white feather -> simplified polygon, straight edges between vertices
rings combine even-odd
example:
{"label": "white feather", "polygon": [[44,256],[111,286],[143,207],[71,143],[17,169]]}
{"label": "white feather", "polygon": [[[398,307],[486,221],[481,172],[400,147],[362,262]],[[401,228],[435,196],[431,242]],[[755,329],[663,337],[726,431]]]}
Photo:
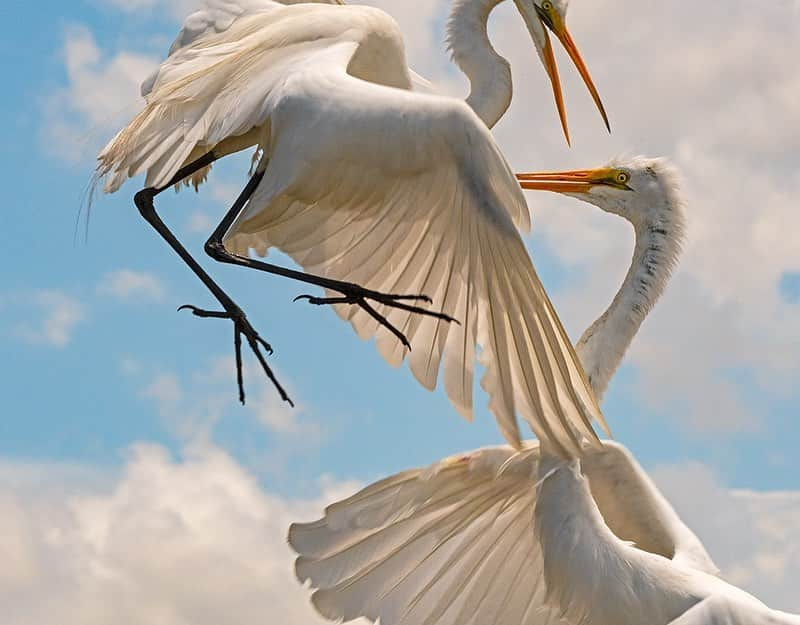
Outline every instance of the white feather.
{"label": "white feather", "polygon": [[[296,566],[298,577],[316,589],[312,602],[327,618],[348,620],[364,615],[385,625],[408,623],[522,625],[556,623],[560,614],[545,603],[545,565],[536,533],[537,482],[548,469],[539,469],[540,447],[534,443],[518,454],[510,447],[487,448],[449,458],[424,469],[407,471],[373,484],[355,495],[329,507],[323,518],[313,523],[292,525],[289,534],[290,545],[300,554]],[[674,554],[674,560],[693,560],[711,571],[716,569],[698,541],[667,504],[625,448],[609,442],[601,449],[587,448],[583,466],[590,483],[603,490],[608,483],[615,482],[619,496],[604,495],[604,509],[625,540],[645,537],[650,530],[656,535],[649,541]],[[650,519],[661,514],[662,527],[651,528]],[[550,500],[550,505],[561,510],[571,502]]]}

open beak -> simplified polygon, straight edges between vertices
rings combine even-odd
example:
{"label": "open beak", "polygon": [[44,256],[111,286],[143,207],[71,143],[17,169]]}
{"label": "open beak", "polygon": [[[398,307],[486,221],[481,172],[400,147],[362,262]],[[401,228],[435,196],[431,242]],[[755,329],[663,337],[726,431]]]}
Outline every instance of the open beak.
{"label": "open beak", "polygon": [[[609,132],[611,131],[607,114],[587,67],[580,54],[562,18],[554,12],[548,12],[536,6],[537,14],[542,22],[561,42],[576,67],[588,89],[598,109]],[[550,78],[563,129],[568,145],[570,141],[558,71],[549,36],[547,36],[544,54],[546,69]]]}
{"label": "open beak", "polygon": [[523,189],[575,194],[576,193],[588,193],[594,186],[609,186],[626,190],[631,190],[629,186],[617,179],[618,170],[606,168],[589,170],[578,170],[562,172],[525,173],[517,174],[517,179]]}

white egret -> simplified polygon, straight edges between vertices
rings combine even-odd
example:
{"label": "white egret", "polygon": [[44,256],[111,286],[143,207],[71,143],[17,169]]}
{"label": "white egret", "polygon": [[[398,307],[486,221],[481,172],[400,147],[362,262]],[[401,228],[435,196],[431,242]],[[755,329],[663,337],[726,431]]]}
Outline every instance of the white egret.
{"label": "white egret", "polygon": [[693,563],[650,552],[622,540],[604,519],[590,485],[592,474],[581,472],[582,461],[568,462],[543,454],[539,467],[539,480],[534,522],[542,559],[542,576],[546,589],[545,601],[552,611],[568,623],[594,625],[668,625],[751,625],[768,623],[772,625],[800,625],[800,617],[770,609],[754,597]]}
{"label": "white egret", "polygon": [[[297,572],[300,579],[312,582],[314,606],[327,618],[348,620],[363,615],[386,625],[473,624],[516,625],[557,621],[559,612],[548,607],[544,572],[546,548],[537,541],[538,527],[533,511],[546,508],[536,500],[540,457],[551,463],[549,453],[540,453],[540,445],[534,444],[518,455],[511,447],[489,448],[449,458],[426,469],[401,473],[375,484],[327,509],[325,517],[315,523],[293,525],[288,539],[298,553]],[[599,169],[575,172],[519,175],[525,187],[569,194],[630,220],[637,239],[631,268],[610,308],[585,332],[577,347],[596,393],[601,396],[644,317],[660,296],[677,259],[684,230],[684,209],[673,170],[663,160],[638,158]],[[698,539],[680,520],[631,455],[620,445],[608,442],[600,450],[586,446],[580,464],[605,521],[620,540],[635,542],[636,548],[708,574],[717,571]],[[583,572],[584,579],[608,578],[601,563]],[[559,511],[574,503],[552,497],[547,505]],[[548,551],[554,559],[565,545],[558,543]],[[568,533],[557,538],[562,541],[579,540]]]}
{"label": "white egret", "polygon": [[609,383],[642,323],[664,291],[679,258],[685,233],[684,203],[678,190],[678,175],[665,160],[639,157],[624,161],[616,161],[601,169],[554,173],[517,174],[524,189],[553,191],[578,198],[625,219],[632,225],[635,239],[631,264],[623,282],[608,308],[585,331],[575,347],[597,398],[602,399]]}
{"label": "white egret", "polygon": [[[106,191],[116,191],[127,177],[146,171],[148,187],[136,195],[138,209],[210,289],[225,311],[214,312],[191,308],[197,315],[234,320],[237,363],[241,362],[241,333],[271,374],[257,346],[261,340],[240,309],[199,266],[157,216],[152,199],[163,190],[201,172],[218,157],[256,144],[263,154],[249,183],[207,243],[206,251],[219,261],[256,268],[321,286],[341,296],[309,298],[314,304],[335,304],[362,337],[375,336],[382,355],[398,365],[415,342],[409,360],[411,371],[424,386],[434,388],[442,359],[446,392],[460,413],[470,417],[476,343],[483,347],[478,360],[487,368],[482,382],[502,431],[511,445],[521,444],[516,415],[523,416],[539,437],[564,456],[577,455],[581,438],[597,441],[591,422],[603,418],[572,347],[535,272],[518,231],[530,228],[529,214],[522,191],[488,130],[509,106],[511,93],[509,65],[491,48],[484,28],[489,12],[500,0],[454,0],[448,33],[455,60],[471,78],[471,92],[466,104],[454,98],[413,93],[399,28],[387,14],[368,6],[274,5],[232,21],[225,30],[209,32],[175,51],[160,67],[144,109],[100,154],[99,176],[107,176]],[[563,23],[564,4],[536,0],[514,0],[557,86],[547,26],[562,39],[595,96],[596,92]],[[263,255],[273,245],[288,254],[311,275],[253,260],[247,256],[250,248]],[[402,293],[430,294],[443,312],[437,314],[406,302],[421,297]]]}

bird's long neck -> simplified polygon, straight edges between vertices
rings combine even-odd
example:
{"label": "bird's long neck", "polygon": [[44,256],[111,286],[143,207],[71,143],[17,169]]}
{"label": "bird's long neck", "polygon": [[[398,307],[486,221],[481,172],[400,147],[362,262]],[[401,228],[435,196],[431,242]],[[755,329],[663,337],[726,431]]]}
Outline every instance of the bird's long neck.
{"label": "bird's long neck", "polygon": [[488,37],[487,26],[489,15],[493,8],[504,0],[453,0],[450,15],[446,25],[447,43],[454,61],[470,80],[470,93],[466,101],[489,128],[493,127],[505,113],[510,105],[512,97],[512,79],[509,63],[493,49]]}
{"label": "bird's long neck", "polygon": [[534,512],[534,529],[542,551],[544,579],[548,604],[559,610],[567,622],[583,625],[624,625],[642,623],[665,625],[681,614],[698,600],[694,596],[681,596],[678,586],[680,572],[674,573],[667,559],[641,552],[620,541],[607,526],[592,496],[587,479],[582,474],[577,461],[568,464],[543,452],[539,462],[539,481]]}
{"label": "bird's long neck", "polygon": [[634,223],[635,245],[631,266],[619,290],[607,310],[593,323],[589,326],[576,346],[577,353],[583,365],[596,396],[601,399],[640,326],[663,292],[679,256],[684,230],[683,213],[667,204],[654,218]]}

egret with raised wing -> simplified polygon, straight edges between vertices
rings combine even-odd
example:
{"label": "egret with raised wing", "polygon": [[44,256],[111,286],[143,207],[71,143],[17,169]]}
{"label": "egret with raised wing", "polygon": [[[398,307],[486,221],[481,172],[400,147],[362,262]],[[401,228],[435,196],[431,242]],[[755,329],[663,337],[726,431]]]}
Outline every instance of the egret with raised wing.
{"label": "egret with raised wing", "polygon": [[[408,353],[411,370],[425,387],[434,388],[442,360],[445,391],[461,414],[471,416],[474,361],[479,343],[491,409],[509,443],[520,445],[517,413],[564,457],[579,454],[581,439],[597,441],[591,422],[603,418],[573,349],[538,278],[518,231],[529,229],[530,219],[522,190],[488,130],[509,106],[511,91],[509,66],[492,50],[485,32],[485,21],[498,0],[454,0],[448,31],[454,58],[472,80],[468,101],[413,92],[399,28],[387,14],[367,6],[283,5],[266,2],[263,10],[234,19],[224,29],[206,33],[175,51],[160,67],[144,110],[101,153],[98,174],[107,177],[106,190],[115,191],[130,176],[146,171],[148,187],[135,196],[140,211],[211,289],[223,311],[192,309],[195,314],[234,320],[237,362],[241,362],[241,333],[257,353],[258,337],[239,307],[206,274],[159,219],[152,200],[159,192],[183,181],[200,182],[213,160],[255,144],[261,153],[250,182],[207,242],[206,249],[216,260],[259,269],[324,287],[329,297],[308,297],[313,304],[333,304],[362,337],[374,336],[384,358],[398,365]],[[547,24],[542,11],[560,15],[558,6],[541,0],[515,0],[538,49],[548,58]],[[262,255],[272,246],[288,253],[308,274],[250,259],[250,249]],[[436,302],[437,313],[407,301],[429,296]],[[548,25],[563,36],[563,19]]]}

